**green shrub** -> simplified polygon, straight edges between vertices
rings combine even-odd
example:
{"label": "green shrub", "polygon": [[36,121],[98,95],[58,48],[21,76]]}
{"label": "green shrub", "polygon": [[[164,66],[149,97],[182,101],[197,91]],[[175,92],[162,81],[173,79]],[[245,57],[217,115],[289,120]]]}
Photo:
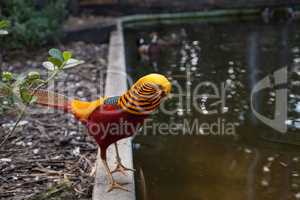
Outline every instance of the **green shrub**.
{"label": "green shrub", "polygon": [[45,44],[57,40],[61,36],[62,30],[62,23],[67,14],[66,7],[66,0],[48,0],[43,8],[39,8],[35,5],[34,0],[10,0],[4,2],[2,6],[2,16],[11,22],[10,33],[7,37],[1,38],[0,45],[6,48],[16,48],[31,47],[40,46]]}
{"label": "green shrub", "polygon": [[6,30],[9,26],[10,25],[9,21],[5,20],[0,20],[0,36],[3,35],[7,35],[8,33],[8,31]]}

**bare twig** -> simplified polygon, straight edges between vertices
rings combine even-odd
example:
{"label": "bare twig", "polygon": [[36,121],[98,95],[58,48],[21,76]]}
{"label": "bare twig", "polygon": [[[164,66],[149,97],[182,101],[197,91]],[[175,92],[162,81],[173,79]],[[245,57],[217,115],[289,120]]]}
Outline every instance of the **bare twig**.
{"label": "bare twig", "polygon": [[14,126],[11,130],[6,136],[2,142],[0,144],[0,148],[8,139],[15,131],[18,125],[23,118],[24,118],[26,110],[26,106],[21,112]]}

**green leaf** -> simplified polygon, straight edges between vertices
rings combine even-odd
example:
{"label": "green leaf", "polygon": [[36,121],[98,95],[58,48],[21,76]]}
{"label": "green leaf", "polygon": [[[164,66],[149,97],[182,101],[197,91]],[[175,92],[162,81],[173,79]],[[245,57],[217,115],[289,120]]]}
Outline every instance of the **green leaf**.
{"label": "green leaf", "polygon": [[10,72],[3,72],[2,75],[2,80],[6,82],[9,81],[11,81],[13,78],[13,74]]}
{"label": "green leaf", "polygon": [[5,20],[0,20],[0,29],[8,28],[10,24],[9,21]]}
{"label": "green leaf", "polygon": [[31,71],[33,72],[29,72],[28,75],[28,79],[31,80],[35,80],[40,79],[40,73],[35,71]]}
{"label": "green leaf", "polygon": [[72,53],[69,51],[64,51],[63,54],[64,61],[68,61],[72,56]]}
{"label": "green leaf", "polygon": [[32,96],[30,103],[30,104],[34,104],[33,103],[37,102],[38,98],[36,96]]}
{"label": "green leaf", "polygon": [[32,97],[33,97],[30,92],[27,88],[20,88],[20,95],[23,102],[27,104],[31,102],[32,101]]}
{"label": "green leaf", "polygon": [[64,60],[64,58],[62,52],[60,50],[53,48],[49,50],[49,55],[54,58],[61,61],[62,63]]}
{"label": "green leaf", "polygon": [[52,62],[46,61],[47,62],[43,62],[42,64],[46,69],[50,71],[54,71],[55,70],[55,66]]}
{"label": "green leaf", "polygon": [[53,57],[49,57],[48,60],[56,66],[58,66],[58,67],[62,65],[63,61],[60,60]]}
{"label": "green leaf", "polygon": [[68,60],[65,65],[64,68],[65,69],[71,68],[84,63],[84,61],[71,58],[71,59]]}

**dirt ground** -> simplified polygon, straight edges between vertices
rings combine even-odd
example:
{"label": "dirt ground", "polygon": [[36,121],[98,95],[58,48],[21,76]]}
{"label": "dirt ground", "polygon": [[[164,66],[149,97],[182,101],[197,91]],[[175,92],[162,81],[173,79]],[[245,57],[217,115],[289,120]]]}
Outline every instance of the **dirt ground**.
{"label": "dirt ground", "polygon": [[[38,107],[33,107],[28,113],[27,117],[21,122],[16,131],[0,148],[0,199],[10,200],[33,199],[39,200],[44,199],[91,199],[94,177],[90,175],[91,170],[96,160],[97,147],[93,140],[87,134],[84,127],[75,120],[71,115],[49,109]],[[50,88],[66,95],[83,99],[94,99],[102,95],[104,86],[108,48],[108,44],[89,44],[82,42],[75,42],[59,46],[58,48],[62,50],[70,50],[73,54],[75,58],[85,60],[84,64],[67,70]],[[46,60],[48,48],[10,53],[9,57],[5,56],[2,65],[2,71],[8,70],[21,73],[30,70],[34,70],[39,71],[46,76],[46,72],[41,65],[42,61]],[[9,130],[14,124],[15,116],[0,116],[0,142],[5,137]]]}

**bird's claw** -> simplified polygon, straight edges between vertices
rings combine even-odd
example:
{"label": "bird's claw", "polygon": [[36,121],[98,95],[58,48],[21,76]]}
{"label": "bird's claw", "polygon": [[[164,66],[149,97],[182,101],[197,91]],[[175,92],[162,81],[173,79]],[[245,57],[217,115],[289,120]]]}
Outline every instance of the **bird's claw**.
{"label": "bird's claw", "polygon": [[127,168],[120,163],[118,163],[115,169],[111,172],[112,174],[118,172],[119,172],[126,176],[127,174],[126,175],[125,171],[130,171],[135,172],[135,169],[133,169]]}
{"label": "bird's claw", "polygon": [[129,192],[129,190],[122,186],[120,184],[115,181],[113,181],[110,186],[110,188],[106,191],[109,192],[110,192],[114,190],[115,189],[119,189],[124,191]]}

